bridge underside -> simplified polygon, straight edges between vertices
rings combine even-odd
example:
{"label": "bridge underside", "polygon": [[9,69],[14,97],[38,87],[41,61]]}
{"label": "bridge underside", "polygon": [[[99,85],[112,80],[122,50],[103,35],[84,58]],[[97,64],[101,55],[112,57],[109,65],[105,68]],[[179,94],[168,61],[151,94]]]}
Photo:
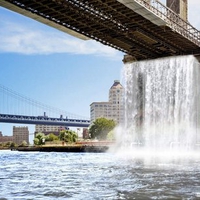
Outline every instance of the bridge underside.
{"label": "bridge underside", "polygon": [[74,35],[83,39],[93,39],[107,45],[133,56],[138,60],[151,59],[168,56],[179,55],[200,54],[200,47],[190,40],[174,31],[168,26],[159,26],[140,15],[119,2],[115,0],[36,0],[1,0],[0,5],[14,11],[61,30]]}

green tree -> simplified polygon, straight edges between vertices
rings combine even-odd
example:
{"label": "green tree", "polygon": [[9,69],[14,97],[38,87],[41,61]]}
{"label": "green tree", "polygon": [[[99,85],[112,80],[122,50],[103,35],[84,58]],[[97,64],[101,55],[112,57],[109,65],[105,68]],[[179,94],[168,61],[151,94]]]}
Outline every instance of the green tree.
{"label": "green tree", "polygon": [[114,129],[112,130],[109,132],[108,132],[107,136],[107,140],[113,141],[114,139],[115,141]]}
{"label": "green tree", "polygon": [[10,147],[12,148],[17,146],[18,145],[13,142],[11,142]]}
{"label": "green tree", "polygon": [[37,133],[35,138],[34,139],[34,144],[36,145],[40,145],[44,143],[45,139],[45,134],[43,133]]}
{"label": "green tree", "polygon": [[35,137],[33,141],[35,145],[39,145],[40,143],[39,139]]}
{"label": "green tree", "polygon": [[76,142],[78,138],[78,135],[76,134],[77,133],[71,130],[62,130],[61,132],[60,130],[59,139],[61,140],[69,143]]}
{"label": "green tree", "polygon": [[101,140],[105,140],[107,138],[107,134],[112,130],[113,130],[116,125],[114,121],[115,120],[111,120],[104,118],[99,118],[95,120],[92,124],[89,129],[89,133],[92,139],[96,138]]}
{"label": "green tree", "polygon": [[46,142],[47,141],[54,141],[59,139],[58,136],[57,136],[53,133],[51,133],[49,134],[45,137]]}
{"label": "green tree", "polygon": [[62,141],[64,141],[65,134],[65,130],[61,130],[63,131],[60,131],[59,135],[59,139]]}
{"label": "green tree", "polygon": [[28,146],[28,144],[24,139],[19,146],[19,147],[23,147]]}
{"label": "green tree", "polygon": [[11,143],[12,142],[6,142],[5,144],[4,142],[4,147],[10,147]]}

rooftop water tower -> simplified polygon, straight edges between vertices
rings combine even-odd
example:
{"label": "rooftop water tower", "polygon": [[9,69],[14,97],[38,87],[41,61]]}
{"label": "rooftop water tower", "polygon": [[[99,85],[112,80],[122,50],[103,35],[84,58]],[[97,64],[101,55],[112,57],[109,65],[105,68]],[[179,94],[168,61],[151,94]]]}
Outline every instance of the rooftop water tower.
{"label": "rooftop water tower", "polygon": [[188,0],[167,0],[167,7],[168,7],[180,16],[183,20],[188,21]]}

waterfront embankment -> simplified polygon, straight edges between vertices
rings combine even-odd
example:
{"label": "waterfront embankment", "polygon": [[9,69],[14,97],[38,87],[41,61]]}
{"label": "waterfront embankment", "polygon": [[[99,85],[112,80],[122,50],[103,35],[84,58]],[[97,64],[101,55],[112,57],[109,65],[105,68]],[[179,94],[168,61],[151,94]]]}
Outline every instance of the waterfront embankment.
{"label": "waterfront embankment", "polygon": [[68,144],[64,143],[61,145],[52,145],[54,144],[48,145],[49,144],[43,145],[33,146],[19,147],[13,148],[10,150],[23,151],[31,151],[50,152],[91,152],[102,153],[108,151],[111,146],[115,143],[111,142],[107,142],[103,141],[105,142],[79,142],[72,144]]}

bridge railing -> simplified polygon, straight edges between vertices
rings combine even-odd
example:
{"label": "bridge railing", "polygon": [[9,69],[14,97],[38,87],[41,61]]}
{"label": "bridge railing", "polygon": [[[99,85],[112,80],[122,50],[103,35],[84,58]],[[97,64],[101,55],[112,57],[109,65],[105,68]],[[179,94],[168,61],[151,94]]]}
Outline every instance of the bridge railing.
{"label": "bridge railing", "polygon": [[200,32],[189,23],[184,20],[177,14],[169,8],[162,4],[160,1],[156,0],[150,0],[150,4],[148,0],[134,0],[143,6],[151,11],[166,22],[169,27],[173,30],[177,32],[197,45],[200,46]]}

